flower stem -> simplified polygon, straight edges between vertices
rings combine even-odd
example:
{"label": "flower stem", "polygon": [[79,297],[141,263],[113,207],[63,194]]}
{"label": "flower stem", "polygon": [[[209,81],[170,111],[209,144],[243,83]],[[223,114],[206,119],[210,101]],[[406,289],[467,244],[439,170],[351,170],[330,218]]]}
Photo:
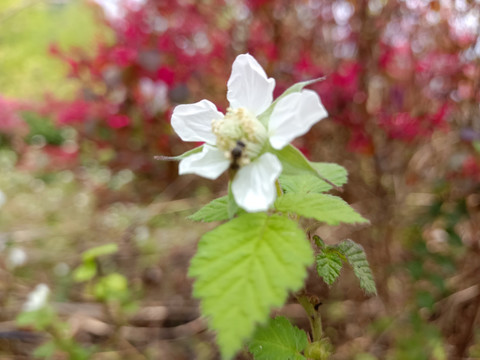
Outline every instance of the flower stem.
{"label": "flower stem", "polygon": [[302,305],[308,316],[310,324],[312,331],[312,342],[319,341],[323,338],[323,333],[321,317],[318,311],[306,295],[296,297],[301,306]]}

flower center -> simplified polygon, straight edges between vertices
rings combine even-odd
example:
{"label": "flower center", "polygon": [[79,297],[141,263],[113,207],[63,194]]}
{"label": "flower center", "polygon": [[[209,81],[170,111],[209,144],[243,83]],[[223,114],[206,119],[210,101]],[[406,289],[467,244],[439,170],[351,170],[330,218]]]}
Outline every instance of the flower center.
{"label": "flower center", "polygon": [[247,164],[254,158],[258,156],[268,138],[267,131],[257,118],[245,108],[238,108],[236,109],[228,108],[225,117],[222,119],[212,121],[212,130],[217,138],[217,147],[225,152],[225,157],[230,160],[234,169]]}

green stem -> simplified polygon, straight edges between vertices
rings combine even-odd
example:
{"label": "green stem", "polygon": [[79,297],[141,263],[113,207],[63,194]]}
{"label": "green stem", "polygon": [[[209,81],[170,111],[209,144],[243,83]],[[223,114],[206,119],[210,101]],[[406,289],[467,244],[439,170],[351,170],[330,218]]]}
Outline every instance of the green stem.
{"label": "green stem", "polygon": [[308,316],[310,324],[312,331],[312,342],[320,341],[323,336],[323,331],[321,317],[319,313],[315,308],[308,297],[304,295],[296,297],[301,306],[302,305]]}

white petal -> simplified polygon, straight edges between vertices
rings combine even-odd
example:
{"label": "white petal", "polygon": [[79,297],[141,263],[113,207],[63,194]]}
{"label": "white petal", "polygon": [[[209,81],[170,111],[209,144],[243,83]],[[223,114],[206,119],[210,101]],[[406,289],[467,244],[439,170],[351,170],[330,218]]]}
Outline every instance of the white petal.
{"label": "white petal", "polygon": [[223,152],[217,148],[205,144],[201,153],[198,153],[191,155],[180,161],[179,168],[179,175],[188,174],[195,174],[210,179],[217,179],[224,171],[228,169],[230,165],[230,161],[226,159]]}
{"label": "white petal", "polygon": [[281,149],[288,144],[295,138],[308,132],[313,125],[329,115],[323,106],[316,92],[309,90],[303,90],[303,91],[290,94],[279,100],[275,106],[269,122],[269,136],[272,147],[276,149]]}
{"label": "white petal", "polygon": [[43,307],[47,302],[50,291],[47,285],[42,283],[36,286],[34,290],[28,294],[27,301],[23,305],[23,311],[35,311]]}
{"label": "white petal", "polygon": [[215,105],[211,102],[207,100],[202,100],[196,103],[180,105],[175,108],[172,115],[171,125],[183,141],[199,141],[214,145],[216,142],[216,137],[212,131],[212,120],[222,119],[224,115],[218,111]]}
{"label": "white petal", "polygon": [[241,168],[236,175],[232,183],[232,190],[235,200],[239,206],[249,212],[263,211],[268,210],[269,206],[273,203],[276,197],[276,191],[275,182],[282,170],[282,165],[276,156],[270,153],[265,153],[253,162]]}
{"label": "white petal", "polygon": [[275,80],[272,78],[268,78],[265,72],[259,63],[250,54],[243,54],[236,57],[232,67],[232,72],[227,84],[228,89],[227,98],[232,108],[236,108],[243,107],[249,110],[254,115],[259,115],[269,107],[273,99],[273,92],[275,85]]}

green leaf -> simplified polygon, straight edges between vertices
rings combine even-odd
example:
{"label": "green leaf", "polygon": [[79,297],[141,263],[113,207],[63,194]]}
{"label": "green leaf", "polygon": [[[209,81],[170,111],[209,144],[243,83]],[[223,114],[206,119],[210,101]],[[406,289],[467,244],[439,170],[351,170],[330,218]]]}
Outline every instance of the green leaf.
{"label": "green leaf", "polygon": [[[276,155],[282,164],[282,174],[284,177],[287,176],[310,175],[320,179],[324,182],[328,184],[329,180],[324,175],[319,172],[319,170],[325,170],[326,166],[319,166],[318,171],[315,163],[309,162],[306,158],[298,149],[291,145],[288,145],[280,150],[276,150],[272,148],[266,150]],[[330,186],[333,184],[329,184]],[[323,163],[316,163],[319,164]]]}
{"label": "green leaf", "polygon": [[340,274],[343,265],[342,260],[337,251],[333,250],[330,248],[325,248],[321,253],[317,254],[316,259],[316,267],[318,275],[323,278],[323,279],[328,285],[332,285],[336,280]]}
{"label": "green leaf", "polygon": [[280,316],[270,320],[268,324],[257,329],[249,345],[249,350],[254,356],[255,360],[303,360],[307,359],[301,353],[306,347],[308,343],[307,336],[305,332],[294,326],[284,317]]}
{"label": "green leaf", "polygon": [[303,88],[316,82],[324,80],[324,77],[297,83],[291,86],[280,95],[258,118],[258,119],[263,125],[268,126],[269,120],[274,108],[278,102],[278,101],[286,96],[295,92],[300,92]]}
{"label": "green leaf", "polygon": [[51,341],[48,341],[35,349],[33,353],[34,358],[50,359],[55,353],[57,349],[55,342]]}
{"label": "green leaf", "polygon": [[82,256],[84,262],[87,262],[93,260],[98,257],[100,256],[112,254],[118,251],[118,248],[117,244],[113,243],[110,243],[92,248],[85,251]]}
{"label": "green leaf", "polygon": [[472,144],[474,148],[477,152],[478,153],[480,153],[480,141],[476,140],[478,141],[473,141]]}
{"label": "green leaf", "polygon": [[231,219],[237,214],[240,209],[238,205],[235,200],[232,189],[231,188],[232,184],[233,183],[229,182],[228,189],[228,199],[227,208],[228,218]]}
{"label": "green leaf", "polygon": [[342,199],[335,196],[324,194],[308,193],[304,194],[300,193],[287,193],[280,197],[275,202],[275,207],[278,211],[288,213],[294,213],[307,218],[313,218],[319,221],[332,225],[336,225],[341,222],[346,223],[364,223],[369,222],[359,214]]}
{"label": "green leaf", "polygon": [[180,155],[174,156],[167,156],[159,155],[154,157],[155,160],[166,161],[179,161],[189,156],[202,151],[203,149],[203,145],[201,145]]}
{"label": "green leaf", "polygon": [[126,278],[122,275],[117,273],[113,273],[108,275],[101,278],[94,286],[93,291],[97,299],[104,300],[120,300],[125,299],[128,295],[128,282]]}
{"label": "green leaf", "polygon": [[368,294],[377,294],[376,286],[373,277],[365,252],[362,246],[349,239],[342,242],[336,246],[337,250],[346,257],[348,263],[352,266],[355,276],[359,279],[361,288],[365,290]]}
{"label": "green leaf", "polygon": [[[283,188],[286,192],[299,193],[305,193],[309,192],[320,193],[328,191],[332,189],[332,185],[326,182],[313,173],[309,172],[303,172],[303,173],[291,175],[281,175],[279,180]],[[345,168],[339,165],[332,163],[318,163],[310,162],[310,165],[324,178],[328,180],[335,185],[339,187],[343,185],[347,182],[348,174]]]}
{"label": "green leaf", "polygon": [[97,272],[97,268],[95,263],[93,259],[91,260],[85,261],[75,269],[73,273],[73,277],[74,281],[78,282],[82,282],[90,280],[95,276]]}
{"label": "green leaf", "polygon": [[322,251],[326,246],[326,245],[323,239],[317,235],[313,235],[313,239],[317,247],[319,247]]}
{"label": "green leaf", "polygon": [[37,330],[44,330],[53,323],[57,321],[55,312],[51,307],[47,305],[37,310],[31,311],[24,311],[19,314],[16,319],[16,323],[20,326],[33,326]]}
{"label": "green leaf", "polygon": [[228,220],[229,219],[228,202],[228,196],[224,196],[216,199],[212,201],[190,216],[187,218],[194,221],[199,221],[208,222]]}
{"label": "green leaf", "polygon": [[306,276],[306,267],[313,262],[312,250],[303,232],[295,222],[284,216],[276,215],[269,216],[265,213],[246,213],[204,235],[199,244],[197,253],[192,260],[188,275],[197,279],[194,284],[194,296],[201,299],[201,310],[203,315],[209,318],[210,327],[217,332],[217,341],[224,358],[229,359],[241,348],[242,344],[253,332],[257,323],[263,323],[267,319],[271,308],[283,305],[286,300],[289,291],[296,291],[301,287]]}
{"label": "green leaf", "polygon": [[288,145],[280,150],[270,149],[267,151],[274,153],[282,163],[282,175],[298,175],[304,172],[316,175],[317,173],[311,164],[299,150],[292,145]]}

